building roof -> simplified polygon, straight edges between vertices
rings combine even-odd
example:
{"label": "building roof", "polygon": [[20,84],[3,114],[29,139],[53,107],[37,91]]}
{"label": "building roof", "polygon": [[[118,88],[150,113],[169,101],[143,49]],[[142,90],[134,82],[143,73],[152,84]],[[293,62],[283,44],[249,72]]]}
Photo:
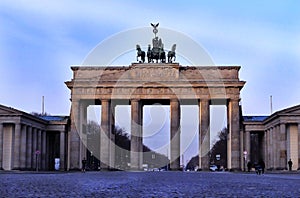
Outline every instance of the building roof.
{"label": "building roof", "polygon": [[67,116],[37,116],[40,118],[47,121],[63,121],[68,118],[67,117]]}
{"label": "building roof", "polygon": [[245,121],[252,122],[261,122],[268,118],[270,116],[243,116],[243,120]]}

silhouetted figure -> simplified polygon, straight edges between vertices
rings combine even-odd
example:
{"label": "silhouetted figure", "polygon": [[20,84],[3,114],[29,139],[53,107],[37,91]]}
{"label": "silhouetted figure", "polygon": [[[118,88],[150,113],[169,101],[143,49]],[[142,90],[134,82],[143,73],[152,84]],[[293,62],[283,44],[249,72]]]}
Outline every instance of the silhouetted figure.
{"label": "silhouetted figure", "polygon": [[293,163],[290,158],[288,162],[289,170],[290,172],[292,169],[292,165]]}
{"label": "silhouetted figure", "polygon": [[247,166],[248,171],[249,173],[252,167],[252,165],[251,161],[248,161]]}
{"label": "silhouetted figure", "polygon": [[259,175],[262,173],[262,168],[260,164],[261,163],[256,163],[255,166],[256,174]]}
{"label": "silhouetted figure", "polygon": [[86,164],[87,162],[85,158],[82,160],[82,172],[85,172],[86,170]]}
{"label": "silhouetted figure", "polygon": [[259,163],[259,164],[261,168],[261,173],[264,174],[265,168],[265,163],[262,158]]}

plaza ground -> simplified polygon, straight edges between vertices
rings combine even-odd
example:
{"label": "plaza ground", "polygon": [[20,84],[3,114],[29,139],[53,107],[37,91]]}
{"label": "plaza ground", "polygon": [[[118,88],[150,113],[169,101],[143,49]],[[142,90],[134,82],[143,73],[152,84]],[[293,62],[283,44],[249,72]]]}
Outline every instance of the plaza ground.
{"label": "plaza ground", "polygon": [[269,173],[262,175],[257,175],[253,173],[208,172],[88,172],[84,173],[78,172],[19,172],[0,172],[0,181],[1,185],[0,192],[1,197],[300,197],[300,173],[295,172],[291,174],[287,172],[273,173]]}

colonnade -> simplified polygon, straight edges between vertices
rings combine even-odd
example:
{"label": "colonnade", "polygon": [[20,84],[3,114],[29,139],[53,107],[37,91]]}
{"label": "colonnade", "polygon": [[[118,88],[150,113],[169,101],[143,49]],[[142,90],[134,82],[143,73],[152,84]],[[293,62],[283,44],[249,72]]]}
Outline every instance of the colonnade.
{"label": "colonnade", "polygon": [[[86,158],[86,150],[85,146],[86,142],[86,133],[83,133],[83,126],[85,126],[87,121],[87,108],[89,105],[89,101],[93,101],[95,104],[95,100],[88,100],[72,99],[71,116],[71,132],[69,135],[69,147],[68,170],[73,169],[79,169],[83,158]],[[114,126],[115,105],[114,100],[108,99],[99,99],[98,103],[102,105],[101,116],[101,128],[99,144],[100,144],[100,152],[101,169],[106,169],[115,168],[114,155],[115,150],[113,130]],[[226,105],[227,105],[229,133],[228,142],[228,169],[241,169],[241,160],[240,127],[240,116],[239,99],[224,99]],[[130,162],[131,169],[136,170],[141,170],[143,162],[143,145],[142,116],[143,99],[132,99],[127,103],[131,105],[131,139]],[[205,170],[209,170],[209,157],[208,152],[210,149],[210,133],[209,129],[210,121],[210,109],[211,99],[198,99],[199,113],[199,168]],[[169,99],[170,109],[170,170],[178,170],[180,167],[180,138],[181,134],[180,127],[180,100],[176,99]]]}
{"label": "colonnade", "polygon": [[[45,128],[41,126],[35,126],[31,124],[22,123],[18,122],[13,123],[9,122],[10,123],[0,123],[0,168],[6,170],[36,170],[37,168],[40,170],[45,170],[49,168],[49,159],[47,155],[47,132]],[[65,164],[65,132],[61,130],[60,135],[60,166],[62,170],[64,170]]]}
{"label": "colonnade", "polygon": [[[268,124],[265,128],[257,129],[252,131],[248,130],[245,131],[244,144],[244,150],[251,154],[250,152],[252,148],[250,144],[251,140],[250,136],[253,132],[261,134],[261,145],[259,145],[259,150],[261,157],[265,162],[267,169],[274,170],[280,170],[287,169],[287,163],[290,158],[293,162],[293,170],[296,170],[300,168],[300,123],[286,122],[278,122],[273,124],[274,123]],[[251,156],[249,156],[248,160],[251,160]]]}

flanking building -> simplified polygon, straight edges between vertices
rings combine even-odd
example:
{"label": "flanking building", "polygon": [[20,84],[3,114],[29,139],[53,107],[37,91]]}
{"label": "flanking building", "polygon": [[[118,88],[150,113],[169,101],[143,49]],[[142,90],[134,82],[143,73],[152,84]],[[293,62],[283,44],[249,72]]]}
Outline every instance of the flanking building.
{"label": "flanking building", "polygon": [[[59,170],[67,170],[68,144],[68,134],[70,130],[70,121],[68,116],[35,116],[13,108],[0,105],[0,170],[36,170],[38,166],[38,170],[55,170],[55,159],[59,159]],[[293,161],[292,170],[299,170],[300,162],[300,104],[274,113],[269,116],[243,116],[241,128],[242,146],[241,151],[247,151],[246,162],[250,161],[254,164],[259,162],[262,158],[265,162],[267,170],[286,170],[288,166],[287,163],[290,158]],[[245,162],[240,167],[245,167]]]}
{"label": "flanking building", "polygon": [[57,159],[57,166],[61,170],[66,170],[67,144],[67,136],[69,129],[69,116],[35,116],[13,108],[0,105],[0,169],[5,170],[54,170],[55,159]]}
{"label": "flanking building", "polygon": [[300,166],[300,105],[295,106],[278,111],[269,116],[243,116],[243,145],[244,143],[243,150],[250,154],[246,161],[250,161],[254,164],[259,162],[261,159],[265,161],[266,168],[270,170],[282,170],[287,169],[289,159],[293,162],[292,166],[292,170],[299,170]]}

